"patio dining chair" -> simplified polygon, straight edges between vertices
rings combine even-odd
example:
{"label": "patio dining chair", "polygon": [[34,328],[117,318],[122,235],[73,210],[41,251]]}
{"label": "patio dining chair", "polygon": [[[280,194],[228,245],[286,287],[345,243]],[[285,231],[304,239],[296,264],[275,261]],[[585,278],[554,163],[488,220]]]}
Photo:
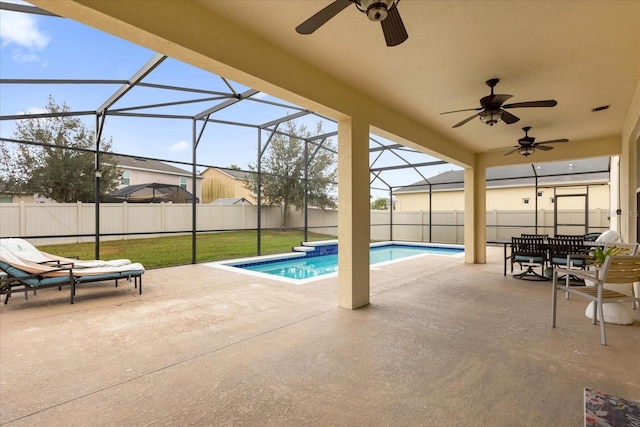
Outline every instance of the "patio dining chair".
{"label": "patio dining chair", "polygon": [[589,249],[585,244],[582,236],[575,236],[572,238],[565,237],[557,238],[549,238],[547,242],[549,263],[551,267],[561,267],[569,269],[572,267],[583,270],[588,263],[587,260],[589,257],[588,253]]}
{"label": "patio dining chair", "polygon": [[[616,255],[607,257],[601,268],[590,271],[585,270],[577,271],[566,268],[554,268],[552,284],[552,327],[556,328],[557,292],[565,292],[567,296],[571,294],[582,297],[594,302],[592,321],[594,325],[599,321],[600,325],[601,344],[606,346],[606,337],[603,304],[609,303],[632,302],[640,302],[640,297],[627,295],[604,287],[605,283],[619,284],[640,282],[640,256]],[[559,276],[571,274],[583,279],[590,280],[596,286],[587,286],[579,288],[559,285]]]}
{"label": "patio dining chair", "polygon": [[[513,275],[513,277],[526,280],[549,280],[543,275],[547,260],[544,239],[543,237],[512,237],[511,251],[511,272],[513,273],[514,264],[519,264],[521,269],[525,270],[521,273]],[[536,266],[542,268],[539,275],[535,270]]]}
{"label": "patio dining chair", "polygon": [[520,237],[527,238],[543,238],[544,240],[548,239],[548,234],[530,234],[522,233]]}

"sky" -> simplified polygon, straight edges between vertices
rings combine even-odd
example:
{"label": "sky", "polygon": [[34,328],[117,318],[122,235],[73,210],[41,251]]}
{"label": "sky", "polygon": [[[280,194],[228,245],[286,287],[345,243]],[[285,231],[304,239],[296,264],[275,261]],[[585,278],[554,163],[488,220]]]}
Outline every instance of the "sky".
{"label": "sky", "polygon": [[[128,80],[157,53],[69,19],[1,10],[0,15],[0,79],[63,79]],[[193,136],[192,121],[184,119],[169,119],[117,117],[107,115],[103,136],[112,140],[112,150],[117,153],[187,162],[192,160],[191,148]],[[0,116],[43,112],[50,95],[58,105],[66,104],[72,111],[95,111],[119,88],[120,84],[4,84],[0,85]],[[236,165],[245,170],[257,159],[258,130],[252,127],[215,124],[207,124],[197,151],[197,163],[223,167]],[[229,87],[221,77],[173,59],[169,57],[142,82],[230,93]],[[282,104],[276,107],[262,102],[243,101],[212,116],[216,120],[258,125],[296,113],[300,108],[260,92],[254,99]],[[117,102],[112,108],[125,108],[207,97],[211,95],[137,87]],[[143,109],[136,112],[185,115],[193,116],[223,101],[217,100],[163,108]],[[386,171],[381,177],[392,186],[407,185],[423,179],[414,170]],[[324,132],[337,131],[337,124],[314,114],[296,121],[312,131],[320,120]],[[451,164],[419,169],[426,178],[444,171],[460,169]],[[0,119],[0,137],[13,138],[15,121]],[[404,163],[391,153],[385,153],[373,166],[388,166]],[[429,155],[402,153],[411,162],[429,162],[437,159]],[[373,198],[388,196],[388,190],[377,190],[386,186],[377,180],[372,191]],[[95,128],[95,115],[80,118],[90,130]],[[250,88],[228,80],[227,82],[238,94]],[[393,142],[372,134],[375,140],[388,144]],[[189,170],[187,165],[173,164]],[[378,157],[372,152],[371,161]],[[332,141],[337,144],[337,136]]]}

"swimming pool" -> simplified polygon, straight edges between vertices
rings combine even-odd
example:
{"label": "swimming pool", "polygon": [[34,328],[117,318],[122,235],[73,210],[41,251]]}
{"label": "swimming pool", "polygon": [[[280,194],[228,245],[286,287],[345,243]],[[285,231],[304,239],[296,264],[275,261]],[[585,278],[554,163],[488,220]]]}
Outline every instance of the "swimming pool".
{"label": "swimming pool", "polygon": [[[302,251],[288,254],[228,261],[214,264],[219,267],[261,276],[289,281],[295,283],[302,283],[315,279],[324,278],[337,274],[338,266],[337,243],[312,242],[301,248],[297,248]],[[438,245],[397,242],[385,242],[387,243],[372,244],[370,248],[370,265],[388,263],[429,254],[440,256],[463,256],[464,250],[462,246],[454,245]]]}

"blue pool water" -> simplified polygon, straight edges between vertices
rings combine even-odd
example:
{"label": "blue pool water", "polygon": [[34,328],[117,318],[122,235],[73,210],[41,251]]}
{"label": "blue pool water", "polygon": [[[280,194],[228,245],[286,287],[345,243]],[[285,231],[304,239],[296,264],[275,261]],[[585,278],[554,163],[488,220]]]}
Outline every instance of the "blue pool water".
{"label": "blue pool water", "polygon": [[[224,263],[227,265],[255,272],[264,273],[297,280],[308,279],[337,272],[338,268],[338,253],[319,255],[308,253],[302,256],[250,261],[234,263]],[[374,264],[392,261],[412,256],[423,254],[454,255],[463,253],[463,248],[457,247],[424,246],[401,244],[389,244],[381,246],[371,246],[370,251],[370,264]]]}

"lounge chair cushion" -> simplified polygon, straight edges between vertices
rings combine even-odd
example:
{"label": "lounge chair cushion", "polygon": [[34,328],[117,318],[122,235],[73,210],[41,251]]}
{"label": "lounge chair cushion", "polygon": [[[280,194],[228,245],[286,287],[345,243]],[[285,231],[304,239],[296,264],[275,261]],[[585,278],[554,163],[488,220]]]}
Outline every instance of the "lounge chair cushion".
{"label": "lounge chair cushion", "polygon": [[56,256],[39,250],[26,240],[19,238],[5,238],[0,240],[0,246],[5,248],[21,258],[37,263],[57,261],[65,263],[73,262],[75,268],[110,267],[122,266],[131,264],[131,261],[127,259],[120,259],[107,261],[103,260],[78,260],[61,257]]}
{"label": "lounge chair cushion", "polygon": [[[47,265],[35,263],[21,258],[5,248],[4,246],[0,246],[0,260],[2,269],[16,277],[23,277],[32,274],[40,275],[47,278],[64,276],[68,281],[69,274],[68,270],[61,269],[56,266]],[[76,279],[76,281],[81,282],[112,279],[136,276],[144,273],[145,270],[141,263],[133,263],[122,266],[117,266],[97,267],[73,269],[72,274]]]}
{"label": "lounge chair cushion", "polygon": [[542,257],[531,257],[520,255],[516,255],[513,259],[518,262],[528,263],[526,262],[535,263],[542,263],[543,259]]}
{"label": "lounge chair cushion", "polygon": [[[567,261],[567,258],[553,257],[551,261],[552,261],[552,264],[559,265],[566,265]],[[581,267],[585,264],[584,259],[576,258],[572,258],[571,261],[572,265],[577,267]]]}

